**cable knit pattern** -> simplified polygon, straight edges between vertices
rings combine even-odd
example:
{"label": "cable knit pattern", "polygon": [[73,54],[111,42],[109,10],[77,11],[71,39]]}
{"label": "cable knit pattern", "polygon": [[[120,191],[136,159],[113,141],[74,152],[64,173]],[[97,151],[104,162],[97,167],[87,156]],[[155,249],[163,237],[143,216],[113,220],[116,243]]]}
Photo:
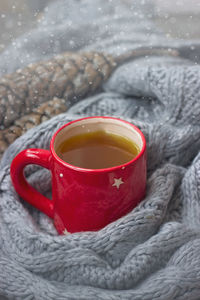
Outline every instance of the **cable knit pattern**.
{"label": "cable knit pattern", "polygon": [[[141,58],[127,63],[118,68],[102,87],[102,92],[80,102],[70,108],[67,113],[61,114],[33,128],[19,138],[6,150],[0,164],[0,295],[0,299],[29,300],[63,300],[70,299],[92,300],[96,299],[109,300],[150,300],[154,299],[165,300],[200,300],[200,127],[200,67],[192,62],[188,46],[188,56],[185,45],[185,58]],[[147,194],[144,200],[130,213],[97,232],[87,232],[58,236],[51,220],[18,197],[11,183],[9,171],[11,161],[19,151],[31,147],[48,149],[52,135],[63,124],[81,117],[93,115],[103,115],[116,116],[132,122],[142,130],[147,140],[148,162]],[[30,183],[41,192],[48,196],[51,191],[51,180],[49,171],[35,166],[28,166],[26,170],[26,175]],[[87,3],[87,7],[94,8],[90,1],[73,1],[77,3]],[[98,1],[101,7],[110,7],[113,1],[107,1],[108,6],[100,4],[105,1]],[[50,9],[48,20],[52,20],[55,16]],[[71,8],[72,18],[76,18]],[[81,27],[76,16],[77,26]]]}

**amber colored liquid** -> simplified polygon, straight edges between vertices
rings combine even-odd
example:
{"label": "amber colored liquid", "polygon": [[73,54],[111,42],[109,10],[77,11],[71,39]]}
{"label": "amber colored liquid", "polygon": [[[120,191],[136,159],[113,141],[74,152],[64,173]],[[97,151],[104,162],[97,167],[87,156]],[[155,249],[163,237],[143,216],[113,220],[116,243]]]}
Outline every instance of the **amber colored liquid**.
{"label": "amber colored liquid", "polygon": [[108,168],[116,166],[121,165],[133,159],[139,154],[140,150],[137,144],[130,140],[121,136],[110,133],[103,131],[97,131],[95,132],[89,132],[74,136],[68,139],[64,140],[56,150],[57,155],[63,160],[68,163],[82,168],[91,169],[99,169]]}

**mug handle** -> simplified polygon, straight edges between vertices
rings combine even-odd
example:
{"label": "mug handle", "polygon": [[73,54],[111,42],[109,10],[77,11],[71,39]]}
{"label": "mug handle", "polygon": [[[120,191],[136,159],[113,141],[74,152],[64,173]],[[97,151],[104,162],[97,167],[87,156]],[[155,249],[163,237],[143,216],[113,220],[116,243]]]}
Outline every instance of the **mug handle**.
{"label": "mug handle", "polygon": [[26,201],[47,215],[51,218],[53,218],[53,211],[54,206],[52,201],[40,193],[29,184],[25,178],[24,173],[24,169],[27,165],[31,164],[35,164],[41,166],[50,170],[50,166],[51,152],[47,150],[40,149],[36,149],[27,149],[20,152],[13,160],[11,164],[10,173],[13,184],[17,193]]}

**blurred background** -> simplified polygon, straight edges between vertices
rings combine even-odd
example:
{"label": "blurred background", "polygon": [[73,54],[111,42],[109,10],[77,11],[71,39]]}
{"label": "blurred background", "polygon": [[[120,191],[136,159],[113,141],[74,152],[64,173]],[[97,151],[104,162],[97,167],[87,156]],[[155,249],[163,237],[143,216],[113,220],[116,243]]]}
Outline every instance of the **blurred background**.
{"label": "blurred background", "polygon": [[[153,0],[155,4],[156,16],[156,21],[160,28],[165,32],[168,37],[187,39],[193,39],[200,38],[200,0]],[[0,52],[3,51],[8,44],[12,43],[15,38],[31,28],[35,27],[40,20],[44,9],[48,10],[48,4],[55,0],[0,0]]]}

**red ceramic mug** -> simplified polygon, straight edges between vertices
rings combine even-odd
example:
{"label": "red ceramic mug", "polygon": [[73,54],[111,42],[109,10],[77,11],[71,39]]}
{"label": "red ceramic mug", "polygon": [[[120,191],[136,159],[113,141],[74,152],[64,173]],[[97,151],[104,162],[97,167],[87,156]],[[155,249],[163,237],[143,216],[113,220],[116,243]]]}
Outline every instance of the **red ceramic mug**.
{"label": "red ceramic mug", "polygon": [[[146,181],[146,144],[145,139],[141,131],[129,122],[110,117],[90,117],[77,120],[64,125],[53,135],[50,145],[50,151],[41,149],[28,149],[21,152],[13,159],[11,166],[11,176],[13,184],[16,190],[21,197],[54,220],[54,224],[59,234],[63,234],[84,231],[95,231],[100,229],[131,211],[142,199],[145,195]],[[104,169],[84,169],[69,164],[64,161],[57,155],[55,150],[60,143],[70,137],[88,131],[96,131],[100,129],[129,138],[139,146],[140,152],[134,159],[122,165]],[[36,164],[41,166],[50,170],[52,175],[52,200],[48,199],[32,187],[26,180],[24,176],[24,167],[29,164]]]}

